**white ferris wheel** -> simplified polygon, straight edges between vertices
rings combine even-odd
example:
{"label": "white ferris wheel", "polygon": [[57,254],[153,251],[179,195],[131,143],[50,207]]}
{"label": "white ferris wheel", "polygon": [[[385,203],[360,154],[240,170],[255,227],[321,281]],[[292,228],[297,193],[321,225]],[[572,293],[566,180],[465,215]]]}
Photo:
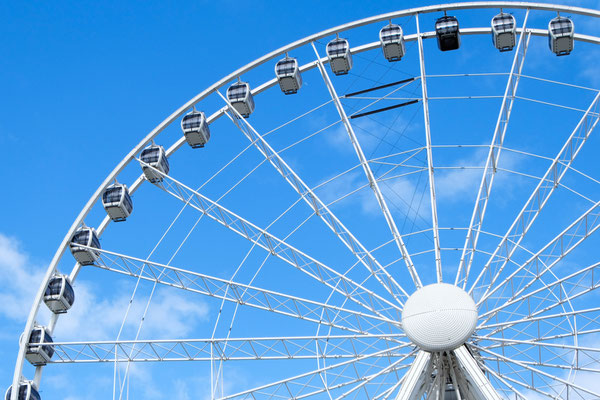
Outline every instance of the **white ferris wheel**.
{"label": "white ferris wheel", "polygon": [[[600,139],[593,136],[600,117],[599,77],[600,11],[560,5],[519,2],[467,2],[415,8],[374,16],[328,29],[275,50],[224,77],[185,103],[140,141],[105,178],[71,226],[43,278],[25,327],[7,400],[36,400],[59,395],[42,391],[42,376],[68,367],[109,372],[113,398],[139,397],[130,371],[142,362],[163,374],[187,372],[208,377],[198,397],[216,399],[554,399],[600,399],[600,329],[599,284],[600,171],[597,160]],[[120,311],[121,326],[108,341],[92,326],[74,333],[59,331],[78,305],[78,283],[97,281],[109,292],[128,291]],[[202,320],[173,337],[154,337],[144,324],[153,314],[157,295],[173,291],[208,310]],[[231,369],[245,376],[232,378]]]}

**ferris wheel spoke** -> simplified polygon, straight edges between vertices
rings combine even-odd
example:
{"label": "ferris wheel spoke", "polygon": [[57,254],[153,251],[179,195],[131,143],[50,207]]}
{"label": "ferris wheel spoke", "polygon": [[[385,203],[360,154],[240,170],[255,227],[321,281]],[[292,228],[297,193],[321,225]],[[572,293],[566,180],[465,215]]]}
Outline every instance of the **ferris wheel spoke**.
{"label": "ferris wheel spoke", "polygon": [[493,254],[502,253],[504,261],[493,256],[487,262],[473,285],[474,288],[482,278],[488,274],[492,276],[491,280],[482,284],[487,287],[482,297],[483,300],[499,278],[506,265],[538,216],[558,186],[590,135],[596,127],[600,118],[600,93],[598,93],[557,155],[519,213]]}
{"label": "ferris wheel spoke", "polygon": [[490,358],[490,362],[505,366],[510,370],[505,372],[501,375],[497,372],[482,362],[481,365],[488,373],[502,380],[507,386],[511,387],[516,396],[525,400],[530,399],[518,391],[514,386],[510,386],[511,383],[518,385],[526,389],[541,395],[552,399],[556,399],[556,395],[551,394],[541,390],[541,389],[530,384],[527,378],[517,379],[511,376],[511,374],[520,377],[519,371],[515,370],[512,364],[499,360]]}
{"label": "ferris wheel spoke", "polygon": [[[280,360],[309,359],[356,359],[359,355],[357,348],[363,352],[372,351],[385,347],[397,346],[400,344],[409,345],[399,340],[404,335],[339,335],[303,337],[225,338],[158,340],[97,341],[83,342],[55,342],[49,345],[55,349],[56,357],[51,363],[133,362],[184,361],[205,361]],[[403,356],[403,352],[395,352],[394,357]]]}
{"label": "ferris wheel spoke", "polygon": [[541,343],[556,343],[563,344],[565,339],[579,340],[577,338],[591,337],[600,331],[597,327],[600,322],[600,308],[592,308],[588,309],[573,311],[567,311],[560,313],[528,318],[512,321],[495,323],[481,328],[481,330],[492,329],[494,331],[487,333],[481,333],[477,336],[493,340],[497,339],[497,335],[501,335],[503,339],[513,340],[513,338],[526,338],[530,341]]}
{"label": "ferris wheel spoke", "polygon": [[[509,339],[497,337],[482,337],[477,335],[473,337],[478,340],[488,340],[497,344],[485,346],[489,349],[508,349],[512,352],[517,352],[531,359],[535,359],[538,364],[555,368],[569,369],[573,368],[581,371],[600,372],[600,349],[592,347],[588,347],[576,345],[570,345],[562,343],[549,343],[546,341],[541,341],[536,338],[529,340]],[[547,361],[560,361],[562,364],[551,364]],[[573,365],[573,360],[577,360],[575,365]],[[589,368],[594,365],[597,368]]]}
{"label": "ferris wheel spoke", "polygon": [[[518,320],[507,321],[492,323],[481,323],[478,328],[485,329],[499,328],[503,329],[512,327],[518,324],[525,324],[542,321],[548,321],[557,318],[562,318],[572,316],[576,316],[581,318],[588,313],[595,313],[600,311],[600,306],[591,308],[567,311],[545,315],[527,316]],[[542,335],[545,336],[550,332],[543,331]]]}
{"label": "ferris wheel spoke", "polygon": [[[281,380],[220,398],[220,400],[235,399],[250,399],[257,400],[261,399],[286,398],[300,399],[337,389],[360,382],[365,378],[358,373],[356,364],[365,363],[368,367],[369,361],[377,363],[377,361],[386,360],[391,352],[413,345],[409,344],[394,347],[369,354],[362,354],[354,359],[344,361],[319,368],[312,371]],[[331,383],[325,383],[323,375],[329,376]]]}
{"label": "ferris wheel spoke", "polygon": [[[517,366],[530,372],[532,376],[532,387],[536,386],[534,382],[533,374],[539,379],[543,381],[550,380],[558,383],[565,387],[560,391],[556,392],[559,396],[564,390],[570,391],[574,391],[575,394],[582,395],[582,393],[588,395],[592,395],[596,397],[600,395],[600,393],[593,391],[549,373],[533,366],[529,365],[529,363],[513,359],[474,344],[473,346],[482,352],[489,354],[495,358]],[[552,385],[547,383],[548,387],[556,391],[556,385]]]}
{"label": "ferris wheel spoke", "polygon": [[[490,290],[486,290],[487,294],[478,301],[478,307],[485,302],[487,308],[489,298],[501,289],[505,289],[510,292],[507,299],[502,296],[498,299],[504,299],[504,305],[518,297],[547,273],[552,273],[551,269],[577,247],[593,234],[600,226],[600,202],[596,202],[592,207],[587,210],[564,230],[518,268],[505,279]],[[492,308],[498,307],[497,304]]]}
{"label": "ferris wheel spoke", "polygon": [[497,380],[507,387],[514,393],[516,397],[515,400],[520,399],[527,400],[527,397],[526,397],[517,389],[512,385],[510,383],[510,379],[506,379],[491,368],[490,368],[484,363],[480,363],[479,365],[488,372],[488,374],[492,376]]}
{"label": "ferris wheel spoke", "polygon": [[[413,355],[413,351],[407,355],[384,368],[377,372],[367,376],[364,376],[362,380],[357,385],[338,396],[333,400],[340,400],[347,397],[352,394],[359,390],[363,389],[368,394],[367,389],[364,389],[367,385],[373,385],[375,380],[385,375],[389,375],[391,373],[396,373],[396,379],[398,379],[397,372],[403,369],[408,368],[408,365],[402,365],[401,363]],[[381,382],[379,385],[380,388],[385,382]],[[376,395],[372,398],[375,399]]]}
{"label": "ferris wheel spoke", "polygon": [[420,31],[419,22],[419,15],[416,13],[415,18],[418,41],[419,58],[421,82],[423,110],[425,130],[428,171],[428,177],[430,193],[430,203],[432,219],[434,248],[435,252],[435,258],[437,281],[439,284],[443,279],[438,225],[437,202],[435,188],[433,160],[429,111],[429,107],[426,78],[424,53],[423,44],[423,39]]}
{"label": "ferris wheel spoke", "polygon": [[409,273],[416,287],[420,288],[422,285],[421,281],[400,233],[390,212],[386,201],[380,189],[377,181],[366,158],[350,122],[333,85],[325,68],[314,43],[311,43],[316,56],[316,60],[318,68],[332,98],[346,130],[369,182],[369,185],[373,191],[384,216],[407,267]]}
{"label": "ferris wheel spoke", "polygon": [[375,329],[394,322],[382,317],[326,304],[248,285],[154,262],[133,257],[101,249],[93,249],[101,253],[101,257],[96,261],[95,267],[180,289],[275,313],[330,326],[340,329],[364,334],[366,330]]}
{"label": "ferris wheel spoke", "polygon": [[168,175],[164,175],[156,169],[152,169],[165,179],[155,185],[170,195],[181,201],[188,203],[190,207],[198,211],[260,247],[302,272],[308,276],[384,319],[390,320],[381,311],[390,311],[396,314],[392,317],[399,321],[400,309],[398,305],[389,301],[345,276],[311,257],[287,243],[239,216],[218,203],[197,192]]}
{"label": "ferris wheel spoke", "polygon": [[487,206],[504,140],[510,119],[527,51],[531,33],[525,30],[529,13],[527,9],[519,39],[508,78],[503,98],[490,145],[482,177],[462,252],[456,277],[455,284],[466,288],[479,237],[487,208]]}
{"label": "ferris wheel spoke", "polygon": [[352,253],[369,272],[388,292],[395,299],[403,305],[401,298],[407,298],[408,294],[401,286],[383,267],[364,246],[346,227],[320,198],[305,183],[300,177],[269,144],[248,121],[241,116],[222,94],[218,93],[228,106],[227,116],[261,153],[288,183],[313,210],[325,224]]}
{"label": "ferris wheel spoke", "polygon": [[527,306],[528,316],[535,316],[578,298],[600,287],[600,263],[596,263],[581,269],[565,277],[558,279],[539,288],[517,297],[491,310],[481,314],[479,318],[493,317],[507,308],[514,305],[518,308],[520,307]]}

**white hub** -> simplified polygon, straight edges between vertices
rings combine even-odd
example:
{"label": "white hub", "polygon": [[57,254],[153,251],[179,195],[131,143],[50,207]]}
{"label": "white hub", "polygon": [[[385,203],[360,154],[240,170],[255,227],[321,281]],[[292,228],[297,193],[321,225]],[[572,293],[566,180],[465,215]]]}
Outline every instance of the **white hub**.
{"label": "white hub", "polygon": [[443,283],[439,283],[426,286],[413,293],[406,302],[402,314],[402,324],[405,332],[411,341],[422,349],[429,352],[448,351],[456,349],[466,342],[475,330],[478,317],[477,309],[475,303],[466,291],[456,286]]}

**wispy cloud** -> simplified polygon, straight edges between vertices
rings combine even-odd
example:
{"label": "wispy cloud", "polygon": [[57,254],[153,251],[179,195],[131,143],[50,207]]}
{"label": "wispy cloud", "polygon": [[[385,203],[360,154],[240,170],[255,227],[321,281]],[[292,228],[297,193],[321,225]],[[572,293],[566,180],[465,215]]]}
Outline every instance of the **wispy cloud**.
{"label": "wispy cloud", "polygon": [[[131,295],[124,287],[120,290],[118,285],[100,285],[80,279],[75,283],[76,301],[71,310],[60,318],[54,334],[62,340],[100,340],[114,338],[123,320]],[[0,233],[0,300],[4,306],[0,310],[0,315],[16,322],[25,322],[35,295],[42,280],[47,266],[33,261],[24,249],[18,239]],[[147,316],[144,322],[143,335],[147,337],[160,338],[181,338],[192,333],[197,324],[207,319],[209,311],[207,304],[196,296],[170,289],[159,288],[154,296]],[[147,296],[136,296],[125,324],[125,332],[130,335],[136,331],[148,300]],[[46,321],[50,313],[43,305],[40,309],[39,322]],[[107,294],[106,287],[111,288]]]}

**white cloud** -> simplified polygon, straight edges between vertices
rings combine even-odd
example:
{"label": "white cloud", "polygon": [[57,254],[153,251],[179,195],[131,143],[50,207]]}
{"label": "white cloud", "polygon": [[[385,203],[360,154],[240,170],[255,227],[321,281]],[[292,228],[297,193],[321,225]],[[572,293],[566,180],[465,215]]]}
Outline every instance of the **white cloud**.
{"label": "white cloud", "polygon": [[[81,280],[75,281],[76,302],[67,314],[60,317],[54,336],[60,340],[101,340],[114,338],[122,322],[131,295],[126,288],[120,289],[118,285],[98,285]],[[31,305],[47,267],[33,262],[18,240],[0,233],[0,301],[3,306],[0,310],[0,315],[17,322],[25,322]],[[145,320],[142,333],[145,337],[182,338],[190,334],[198,323],[206,320],[209,312],[208,306],[198,296],[180,292],[174,289],[158,287]],[[148,296],[139,295],[133,304],[128,318],[125,324],[125,333],[131,335],[135,334],[148,299]],[[37,318],[40,323],[46,322],[50,313],[43,305]],[[107,287],[111,290],[105,293]]]}
{"label": "white cloud", "polygon": [[0,302],[3,306],[0,309],[0,314],[12,320],[20,322],[26,322],[32,302],[37,292],[39,283],[43,278],[45,267],[34,263],[22,248],[21,244],[16,238],[10,237],[0,233]]}
{"label": "white cloud", "polygon": [[[76,302],[72,309],[57,325],[56,334],[62,340],[80,339],[97,340],[114,339],[124,318],[125,312],[130,299],[130,294],[125,291],[107,299],[105,295],[101,296],[96,295],[100,290],[94,288],[86,283],[79,283],[76,287]],[[163,290],[159,287],[154,296],[144,322],[141,337],[152,338],[184,338],[189,336],[199,322],[206,321],[210,308],[202,301],[198,301],[197,296],[191,296],[195,299],[190,301],[190,296],[185,296],[174,289]],[[137,295],[133,302],[121,336],[122,339],[133,339],[148,300],[147,296]]]}

